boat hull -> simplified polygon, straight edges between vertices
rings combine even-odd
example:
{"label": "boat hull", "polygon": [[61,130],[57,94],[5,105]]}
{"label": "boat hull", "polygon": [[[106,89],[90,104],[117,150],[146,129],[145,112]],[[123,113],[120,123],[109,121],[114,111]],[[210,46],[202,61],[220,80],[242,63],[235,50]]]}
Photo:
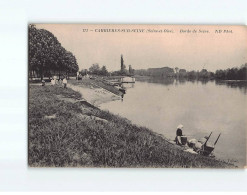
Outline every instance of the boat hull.
{"label": "boat hull", "polygon": [[135,78],[131,77],[124,77],[120,79],[121,83],[135,83]]}

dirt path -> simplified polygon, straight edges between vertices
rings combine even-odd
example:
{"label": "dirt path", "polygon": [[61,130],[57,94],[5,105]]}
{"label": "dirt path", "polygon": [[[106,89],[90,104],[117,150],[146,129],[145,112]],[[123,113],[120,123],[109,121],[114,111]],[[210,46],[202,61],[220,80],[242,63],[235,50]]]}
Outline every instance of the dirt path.
{"label": "dirt path", "polygon": [[121,97],[114,94],[100,87],[95,88],[91,87],[91,88],[80,85],[80,86],[78,85],[68,84],[68,87],[75,91],[79,92],[86,101],[91,104],[97,107],[101,104],[109,101],[120,100],[121,98]]}

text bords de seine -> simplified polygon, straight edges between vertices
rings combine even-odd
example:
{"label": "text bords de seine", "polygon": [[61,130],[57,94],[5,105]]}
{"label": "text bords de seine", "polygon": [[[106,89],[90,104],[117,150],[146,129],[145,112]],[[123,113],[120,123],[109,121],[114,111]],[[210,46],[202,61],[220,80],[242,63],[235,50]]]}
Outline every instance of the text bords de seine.
{"label": "text bords de seine", "polygon": [[[202,33],[207,34],[205,33],[210,33],[210,31],[205,29],[182,29],[174,31],[173,29],[112,29],[108,28],[96,29],[91,29],[83,28],[82,31],[86,33],[87,32],[105,33],[178,33],[176,32],[183,33]],[[230,29],[216,29],[215,28],[214,33],[232,33],[234,32]]]}

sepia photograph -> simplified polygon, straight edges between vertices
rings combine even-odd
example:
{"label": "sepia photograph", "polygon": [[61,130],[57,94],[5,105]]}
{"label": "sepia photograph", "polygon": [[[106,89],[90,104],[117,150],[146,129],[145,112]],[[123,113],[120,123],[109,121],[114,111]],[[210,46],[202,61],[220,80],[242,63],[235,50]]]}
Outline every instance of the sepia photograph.
{"label": "sepia photograph", "polygon": [[238,25],[170,25],[108,24],[55,24],[29,23],[28,28],[28,162],[29,167],[132,168],[198,168],[243,169],[246,165],[247,92],[247,27]]}

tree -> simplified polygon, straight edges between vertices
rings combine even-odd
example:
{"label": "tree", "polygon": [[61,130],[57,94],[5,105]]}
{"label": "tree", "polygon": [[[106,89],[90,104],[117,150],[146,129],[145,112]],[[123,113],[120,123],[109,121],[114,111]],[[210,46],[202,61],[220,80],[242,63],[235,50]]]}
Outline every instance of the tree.
{"label": "tree", "polygon": [[206,69],[202,69],[199,73],[199,78],[205,79],[209,79],[210,77],[210,71],[209,73]]}
{"label": "tree", "polygon": [[194,71],[189,71],[191,72],[187,72],[187,75],[188,79],[196,79],[197,77],[197,73]]}
{"label": "tree", "polygon": [[239,68],[231,68],[224,70],[216,70],[215,74],[215,78],[223,80],[247,80],[247,63],[243,65]]}
{"label": "tree", "polygon": [[82,76],[83,76],[87,75],[87,71],[88,73],[87,69],[84,69],[79,72]]}
{"label": "tree", "polygon": [[120,61],[121,65],[121,69],[119,70],[123,71],[125,67],[124,68],[125,65],[124,64],[123,55],[121,53],[121,63]]}
{"label": "tree", "polygon": [[31,78],[34,72],[38,74],[42,81],[44,74],[51,76],[51,71],[54,75],[58,70],[59,74],[59,78],[62,72],[65,72],[68,76],[68,73],[73,73],[78,71],[78,65],[75,56],[70,52],[66,51],[61,45],[55,36],[50,32],[46,30],[42,29],[38,29],[33,25],[29,25],[28,34],[29,32],[29,40],[28,38],[29,46],[29,56],[28,60],[29,68],[29,74]]}
{"label": "tree", "polygon": [[107,76],[109,74],[107,70],[105,64],[101,69],[101,75]]}
{"label": "tree", "polygon": [[130,75],[134,75],[134,70],[130,64],[129,66],[129,73]]}
{"label": "tree", "polygon": [[96,63],[92,65],[89,69],[89,70],[91,74],[96,74],[97,76],[100,72],[100,67],[98,63]]}
{"label": "tree", "polygon": [[178,73],[179,77],[187,77],[187,71],[184,69],[180,69]]}

